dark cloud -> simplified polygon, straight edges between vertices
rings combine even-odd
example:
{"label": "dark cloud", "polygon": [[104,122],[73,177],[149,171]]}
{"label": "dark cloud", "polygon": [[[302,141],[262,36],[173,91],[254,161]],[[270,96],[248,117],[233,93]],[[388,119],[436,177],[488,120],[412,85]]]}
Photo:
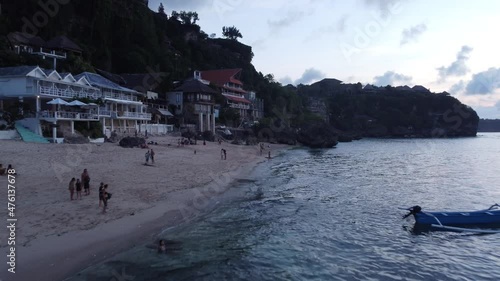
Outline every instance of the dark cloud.
{"label": "dark cloud", "polygon": [[437,68],[440,78],[441,81],[445,81],[447,77],[452,76],[462,76],[468,73],[469,69],[466,64],[469,59],[469,55],[473,49],[465,44],[458,53],[454,62],[450,65],[446,67],[444,66]]}
{"label": "dark cloud", "polygon": [[412,41],[417,41],[418,37],[422,34],[427,30],[427,28],[426,24],[422,23],[422,24],[417,25],[403,30],[402,34],[402,38],[400,44],[401,45],[407,44],[408,43]]}
{"label": "dark cloud", "polygon": [[380,76],[378,76],[374,77],[374,80],[373,84],[377,86],[386,86],[388,85],[397,86],[396,83],[400,85],[406,85],[411,83],[412,79],[412,77],[401,74],[396,73],[393,71],[387,71],[387,72]]}
{"label": "dark cloud", "polygon": [[493,93],[495,90],[500,89],[500,68],[490,68],[487,70],[473,75],[471,81],[469,81],[466,87],[466,94],[471,95],[484,95]]}

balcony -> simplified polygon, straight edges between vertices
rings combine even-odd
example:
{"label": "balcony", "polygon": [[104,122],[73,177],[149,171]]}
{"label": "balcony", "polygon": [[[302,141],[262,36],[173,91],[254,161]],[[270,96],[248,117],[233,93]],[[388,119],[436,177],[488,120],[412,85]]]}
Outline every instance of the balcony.
{"label": "balcony", "polygon": [[103,93],[103,98],[109,98],[122,100],[129,101],[138,101],[137,96],[135,96],[131,94],[129,95],[116,93],[106,92]]}
{"label": "balcony", "polygon": [[45,120],[50,121],[63,120],[84,121],[98,121],[100,117],[96,114],[88,113],[73,112],[57,111],[43,111],[38,113],[38,117]]}
{"label": "balcony", "polygon": [[50,86],[40,86],[39,89],[39,94],[45,96],[57,97],[66,98],[83,98],[98,99],[100,96],[98,92],[94,91],[87,91],[83,89],[79,91],[75,91],[74,89],[69,88],[61,89],[54,86],[48,87]]}
{"label": "balcony", "polygon": [[117,112],[117,118],[130,119],[138,119],[151,120],[152,115],[149,113],[128,112],[123,112],[119,111],[121,112]]}
{"label": "balcony", "polygon": [[229,107],[233,108],[242,109],[250,109],[250,105],[241,104],[229,103],[229,105],[228,103]]}

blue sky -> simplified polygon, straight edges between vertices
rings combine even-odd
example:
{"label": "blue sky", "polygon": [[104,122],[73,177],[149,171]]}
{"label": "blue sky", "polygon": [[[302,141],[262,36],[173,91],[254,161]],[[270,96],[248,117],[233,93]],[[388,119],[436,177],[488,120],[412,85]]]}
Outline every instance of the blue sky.
{"label": "blue sky", "polygon": [[255,55],[253,63],[257,70],[265,74],[271,73],[279,81],[285,84],[312,83],[327,77],[349,82],[358,82],[379,85],[422,85],[434,92],[447,91],[476,110],[481,118],[500,118],[500,41],[496,27],[500,26],[500,1],[490,0],[440,0],[287,0],[150,0],[150,8],[156,11],[161,1],[169,15],[172,10],[197,11],[200,19],[198,23],[207,34],[214,33],[221,38],[222,26],[236,26],[243,35],[241,42],[251,46]]}

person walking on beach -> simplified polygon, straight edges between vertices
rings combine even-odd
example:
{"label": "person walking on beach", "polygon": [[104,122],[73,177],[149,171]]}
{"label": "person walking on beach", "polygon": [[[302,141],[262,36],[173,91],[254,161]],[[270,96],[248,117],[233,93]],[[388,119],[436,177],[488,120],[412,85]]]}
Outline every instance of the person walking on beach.
{"label": "person walking on beach", "polygon": [[89,186],[90,181],[90,177],[88,172],[85,168],[81,176],[81,181],[83,184],[84,189],[85,193],[85,195],[90,195],[90,184]]}
{"label": "person walking on beach", "polygon": [[148,165],[150,156],[150,152],[148,149],[147,152],[145,154],[145,161],[146,161],[145,165]]}
{"label": "person walking on beach", "polygon": [[223,155],[223,159],[226,160],[227,159],[226,156],[226,149],[222,149]]}
{"label": "person walking on beach", "polygon": [[75,189],[75,185],[76,179],[74,178],[73,177],[69,183],[69,188],[68,188],[70,192],[70,200],[74,200],[73,198]]}
{"label": "person walking on beach", "polygon": [[150,151],[150,155],[152,163],[153,165],[155,163],[154,159],[155,153],[152,148]]}
{"label": "person walking on beach", "polygon": [[99,209],[102,205],[103,201],[103,192],[105,188],[105,186],[103,182],[101,182],[99,188]]}
{"label": "person walking on beach", "polygon": [[82,199],[81,193],[82,187],[82,183],[81,185],[80,179],[77,179],[75,185],[76,187],[77,199],[81,199],[80,200]]}
{"label": "person walking on beach", "polygon": [[221,160],[225,159],[224,158],[224,149],[221,149]]}
{"label": "person walking on beach", "polygon": [[103,192],[102,191],[103,199],[103,213],[106,213],[108,200],[111,198],[111,193],[107,192],[107,185],[104,185]]}

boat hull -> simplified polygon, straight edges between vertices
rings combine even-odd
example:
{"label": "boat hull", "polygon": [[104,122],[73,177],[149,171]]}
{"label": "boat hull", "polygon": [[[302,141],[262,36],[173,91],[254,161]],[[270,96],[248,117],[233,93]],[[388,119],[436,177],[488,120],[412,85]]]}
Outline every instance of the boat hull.
{"label": "boat hull", "polygon": [[487,226],[500,226],[500,210],[481,210],[483,211],[463,212],[420,212],[413,214],[415,218],[416,223],[422,225],[433,225],[462,226],[466,225]]}

